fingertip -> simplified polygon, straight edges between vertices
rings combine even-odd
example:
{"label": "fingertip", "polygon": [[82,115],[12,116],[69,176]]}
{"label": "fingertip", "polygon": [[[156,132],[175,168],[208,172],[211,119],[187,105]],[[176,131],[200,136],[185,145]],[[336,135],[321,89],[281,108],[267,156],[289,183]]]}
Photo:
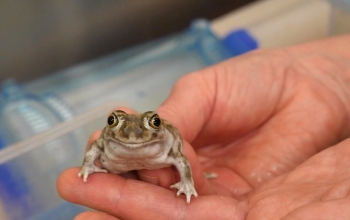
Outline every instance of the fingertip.
{"label": "fingertip", "polygon": [[102,130],[98,130],[94,132],[90,135],[89,140],[90,143],[99,138],[101,134]]}
{"label": "fingertip", "polygon": [[67,199],[69,196],[70,192],[69,187],[73,185],[76,185],[77,180],[83,181],[77,176],[79,173],[79,168],[77,167],[73,167],[75,168],[70,168],[66,170],[63,171],[59,176],[56,182],[56,186],[58,194],[64,199]]}
{"label": "fingertip", "polygon": [[102,188],[105,190],[114,190],[114,195],[117,196],[118,192],[115,188],[115,183],[124,184],[124,179],[117,175],[106,173],[97,172],[89,175],[85,183],[83,178],[78,178],[77,175],[80,169],[79,167],[74,167],[66,170],[61,173],[58,178],[56,184],[57,191],[61,198],[73,203],[83,204],[83,205],[91,207],[90,203],[96,202],[90,199],[94,195],[103,198]]}

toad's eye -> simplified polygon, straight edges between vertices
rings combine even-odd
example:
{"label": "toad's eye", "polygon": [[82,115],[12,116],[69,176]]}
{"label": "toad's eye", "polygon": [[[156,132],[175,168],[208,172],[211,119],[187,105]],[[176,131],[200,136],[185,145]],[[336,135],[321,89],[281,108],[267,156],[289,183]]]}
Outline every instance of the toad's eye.
{"label": "toad's eye", "polygon": [[110,128],[114,127],[118,124],[118,120],[115,115],[110,115],[107,120],[107,122]]}
{"label": "toad's eye", "polygon": [[159,128],[161,124],[161,120],[158,115],[154,115],[153,118],[152,116],[149,122],[149,124],[152,128],[157,129]]}

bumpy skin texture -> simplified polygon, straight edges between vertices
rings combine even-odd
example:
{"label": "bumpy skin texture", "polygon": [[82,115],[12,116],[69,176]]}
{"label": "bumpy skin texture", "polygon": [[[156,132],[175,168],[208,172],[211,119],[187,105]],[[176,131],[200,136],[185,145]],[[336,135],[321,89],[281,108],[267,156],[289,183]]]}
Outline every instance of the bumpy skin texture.
{"label": "bumpy skin texture", "polygon": [[[189,203],[192,195],[197,197],[198,195],[194,187],[191,168],[187,159],[182,152],[183,144],[181,136],[178,130],[166,120],[160,118],[156,112],[146,112],[142,114],[128,114],[120,110],[116,110],[109,116],[107,125],[103,130],[100,137],[92,143],[84,158],[84,161],[80,172],[77,177],[83,177],[83,181],[86,182],[89,174],[96,172],[109,172],[117,174],[123,173],[134,170],[141,170],[145,169],[152,170],[167,167],[174,165],[177,169],[182,179],[178,182],[170,187],[178,189],[177,195],[185,193],[187,203]],[[103,168],[98,167],[94,162],[98,159]]]}

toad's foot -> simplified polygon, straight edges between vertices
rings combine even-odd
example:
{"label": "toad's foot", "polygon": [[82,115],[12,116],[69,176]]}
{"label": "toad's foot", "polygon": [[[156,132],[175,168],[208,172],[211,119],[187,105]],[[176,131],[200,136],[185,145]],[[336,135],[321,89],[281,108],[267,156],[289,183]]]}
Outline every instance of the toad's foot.
{"label": "toad's foot", "polygon": [[107,173],[107,170],[103,169],[102,169],[99,167],[93,164],[91,165],[83,165],[81,170],[78,174],[78,176],[79,178],[83,176],[83,182],[87,182],[87,178],[89,174],[96,172],[100,172]]}
{"label": "toad's foot", "polygon": [[192,195],[196,197],[198,196],[198,195],[194,187],[193,183],[184,181],[181,181],[177,183],[170,186],[170,188],[174,188],[178,189],[177,196],[178,196],[182,193],[186,195],[186,202],[189,203]]}

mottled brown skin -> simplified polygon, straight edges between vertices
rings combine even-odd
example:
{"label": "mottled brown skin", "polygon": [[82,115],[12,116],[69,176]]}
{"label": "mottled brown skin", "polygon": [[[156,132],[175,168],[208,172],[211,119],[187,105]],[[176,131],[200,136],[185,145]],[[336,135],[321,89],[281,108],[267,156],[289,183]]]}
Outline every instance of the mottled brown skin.
{"label": "mottled brown skin", "polygon": [[[153,169],[157,169],[174,165],[177,169],[181,178],[180,182],[172,185],[171,188],[178,188],[177,196],[183,193],[186,195],[186,200],[189,204],[192,195],[196,197],[197,193],[194,187],[191,168],[187,159],[182,152],[183,144],[181,136],[178,130],[169,122],[159,117],[156,112],[146,112],[142,114],[128,114],[122,111],[118,110],[111,113],[108,119],[107,125],[103,130],[99,139],[95,140],[91,145],[84,158],[82,168],[78,175],[79,177],[83,177],[83,181],[86,182],[88,175],[94,172],[109,172],[117,174],[127,172],[132,170]],[[95,165],[96,158],[100,161],[102,168]]]}

